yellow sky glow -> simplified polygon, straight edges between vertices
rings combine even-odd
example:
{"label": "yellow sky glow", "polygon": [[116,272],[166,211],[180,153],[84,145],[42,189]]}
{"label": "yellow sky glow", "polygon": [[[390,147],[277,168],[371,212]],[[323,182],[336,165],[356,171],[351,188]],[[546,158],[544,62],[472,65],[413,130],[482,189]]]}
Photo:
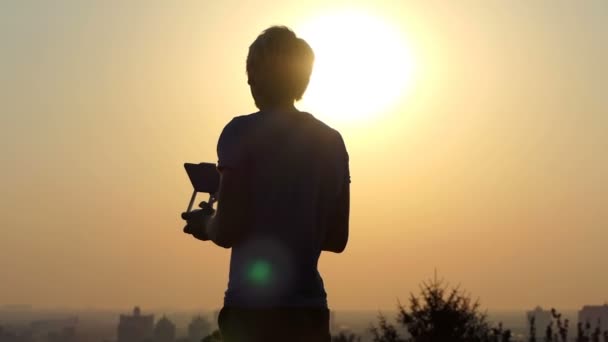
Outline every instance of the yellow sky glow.
{"label": "yellow sky glow", "polygon": [[298,35],[307,40],[316,52],[315,66],[311,81],[302,105],[326,120],[342,124],[371,120],[376,116],[386,111],[400,99],[406,96],[409,89],[413,85],[415,66],[414,57],[405,38],[400,34],[399,30],[381,17],[362,11],[344,9],[338,11],[321,14],[307,21],[302,25],[296,28]]}
{"label": "yellow sky glow", "polygon": [[299,106],[341,131],[349,152],[352,181],[350,242],[344,254],[323,253],[319,263],[332,309],[391,309],[437,269],[440,276],[463,287],[490,309],[530,308],[539,304],[560,309],[602,303],[608,298],[608,264],[605,252],[608,235],[608,98],[606,94],[608,47],[606,32],[607,1],[532,2],[500,0],[426,1],[361,0],[328,2],[324,0],[248,1],[59,1],[5,1],[0,4],[0,222],[0,304],[30,304],[40,307],[166,307],[215,309],[221,305],[227,281],[229,252],[183,235],[181,216],[192,190],[183,168],[183,162],[215,162],[218,135],[234,116],[256,112],[245,74],[246,49],[262,30],[272,25],[287,25],[312,44],[318,58],[310,87]]}

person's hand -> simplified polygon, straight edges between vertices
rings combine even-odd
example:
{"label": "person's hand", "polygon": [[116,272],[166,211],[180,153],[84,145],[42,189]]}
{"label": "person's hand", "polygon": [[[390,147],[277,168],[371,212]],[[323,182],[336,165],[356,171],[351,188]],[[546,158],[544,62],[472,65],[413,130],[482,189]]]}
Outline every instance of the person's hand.
{"label": "person's hand", "polygon": [[205,202],[201,202],[198,206],[202,209],[197,209],[189,212],[185,212],[181,214],[181,218],[187,221],[187,223],[183,230],[184,233],[193,235],[196,238],[200,240],[205,241],[210,240],[206,231],[207,222],[214,213],[215,211],[212,206]]}

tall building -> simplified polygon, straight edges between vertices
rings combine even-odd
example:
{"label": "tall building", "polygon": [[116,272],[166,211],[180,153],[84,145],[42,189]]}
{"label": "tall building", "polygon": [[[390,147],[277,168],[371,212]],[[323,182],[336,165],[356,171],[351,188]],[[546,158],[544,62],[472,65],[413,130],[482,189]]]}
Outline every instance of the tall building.
{"label": "tall building", "polygon": [[139,307],[135,307],[132,315],[120,315],[120,319],[118,327],[118,337],[117,342],[144,342],[144,341],[152,338],[154,327],[154,315],[142,315]]}
{"label": "tall building", "polygon": [[600,331],[604,332],[608,330],[608,304],[594,306],[590,305],[583,306],[583,307],[578,314],[578,321],[583,324],[590,323],[592,331],[597,328],[599,322]]}
{"label": "tall building", "polygon": [[546,330],[548,326],[552,321],[552,312],[549,310],[543,310],[541,306],[537,306],[534,310],[526,312],[526,316],[528,323],[534,317],[534,323],[536,331],[536,335],[537,339],[542,336],[544,336]]}
{"label": "tall building", "polygon": [[154,330],[154,342],[174,342],[176,333],[176,328],[174,324],[164,315],[157,323]]}
{"label": "tall building", "polygon": [[74,327],[66,327],[61,330],[62,331],[54,332],[50,332],[48,335],[46,340],[49,342],[77,342],[77,338],[76,334],[75,329]]}
{"label": "tall building", "polygon": [[26,329],[27,333],[36,340],[51,340],[51,341],[64,339],[69,340],[70,333],[76,330],[75,329],[78,324],[78,317],[67,317],[69,318],[49,319],[37,320],[30,322],[29,326]]}
{"label": "tall building", "polygon": [[196,341],[196,342],[200,341],[211,333],[211,326],[209,322],[200,315],[195,317],[194,316],[188,327],[188,340],[193,342]]}

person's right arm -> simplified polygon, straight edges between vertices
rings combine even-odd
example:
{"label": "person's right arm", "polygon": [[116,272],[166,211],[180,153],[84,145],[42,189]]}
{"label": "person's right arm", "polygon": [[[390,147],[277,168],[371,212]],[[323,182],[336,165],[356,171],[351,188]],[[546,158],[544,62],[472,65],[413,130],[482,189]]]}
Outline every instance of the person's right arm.
{"label": "person's right arm", "polygon": [[338,253],[343,252],[347,245],[349,234],[350,194],[350,182],[349,159],[344,142],[340,134],[336,132],[335,149],[335,154],[331,157],[335,166],[332,173],[336,177],[333,181],[337,183],[337,196],[328,203],[330,207],[326,217],[326,222],[325,236],[322,245],[322,250]]}
{"label": "person's right arm", "polygon": [[350,200],[350,184],[346,181],[335,203],[336,205],[333,210],[329,213],[327,220],[327,227],[324,242],[321,250],[339,253],[343,252],[347,244],[349,235],[349,222]]}

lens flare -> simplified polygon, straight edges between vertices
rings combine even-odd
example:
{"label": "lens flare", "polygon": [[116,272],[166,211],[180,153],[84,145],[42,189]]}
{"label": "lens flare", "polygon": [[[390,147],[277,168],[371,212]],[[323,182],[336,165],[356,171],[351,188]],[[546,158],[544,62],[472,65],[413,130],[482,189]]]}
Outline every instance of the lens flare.
{"label": "lens flare", "polygon": [[247,272],[248,278],[251,283],[256,286],[267,286],[270,282],[272,274],[272,268],[269,262],[262,260],[257,260],[252,263]]}

